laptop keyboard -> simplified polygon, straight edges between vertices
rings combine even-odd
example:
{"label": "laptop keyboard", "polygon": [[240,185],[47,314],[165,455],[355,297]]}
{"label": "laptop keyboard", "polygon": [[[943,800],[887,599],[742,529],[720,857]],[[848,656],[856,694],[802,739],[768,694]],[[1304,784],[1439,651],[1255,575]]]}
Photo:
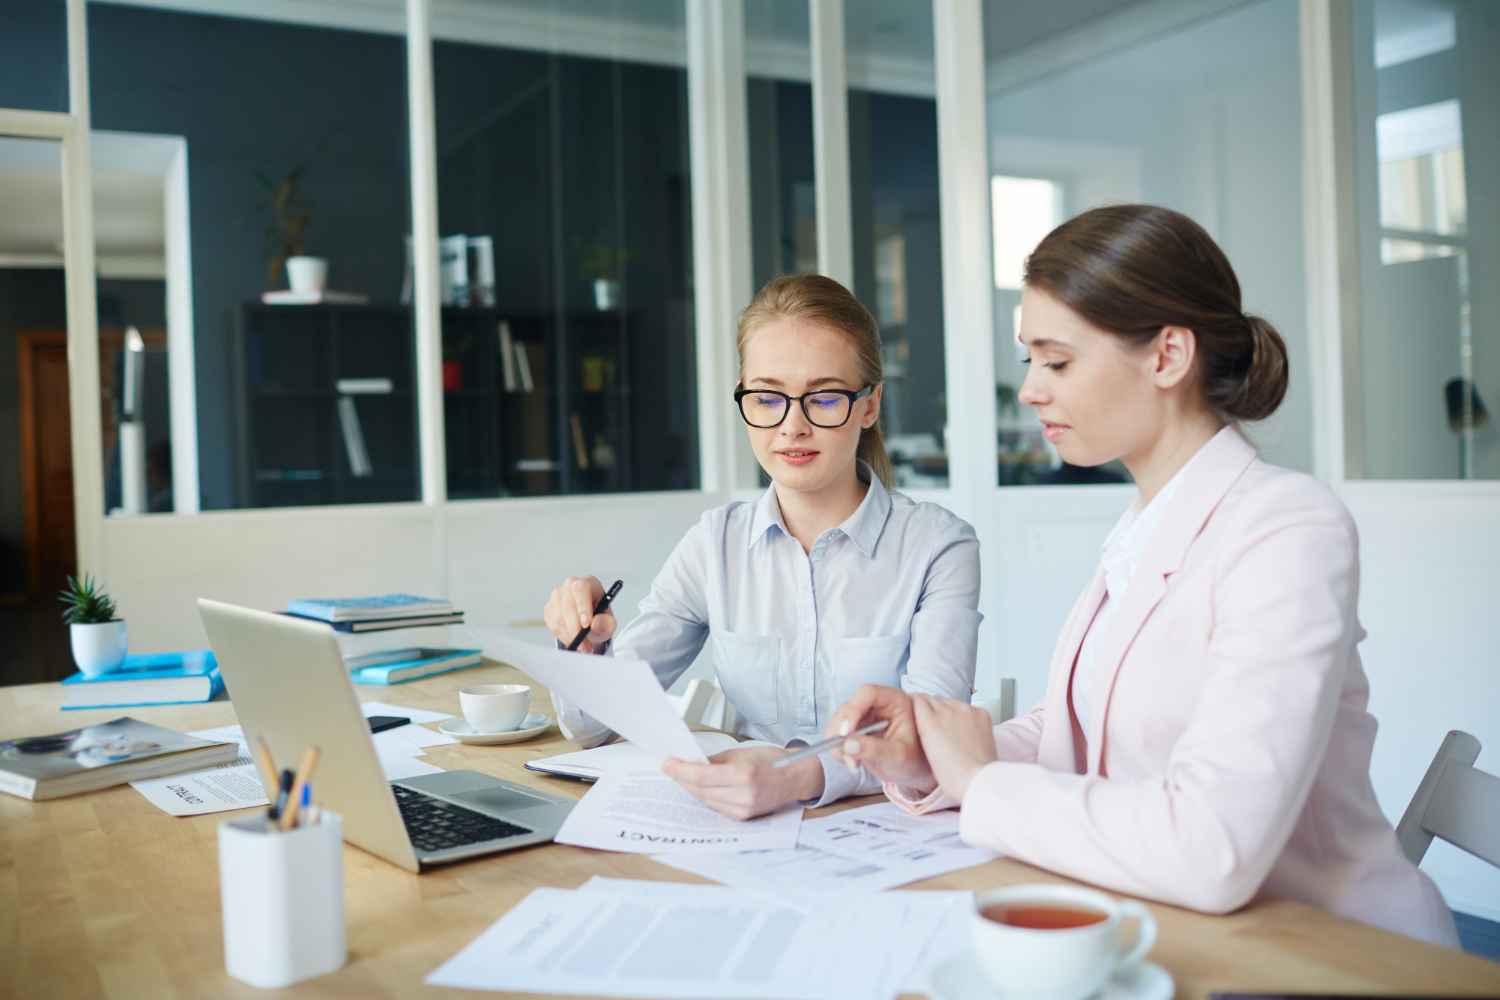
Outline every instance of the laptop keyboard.
{"label": "laptop keyboard", "polygon": [[413,843],[420,850],[432,852],[531,833],[531,830],[443,801],[401,785],[392,785],[406,827]]}

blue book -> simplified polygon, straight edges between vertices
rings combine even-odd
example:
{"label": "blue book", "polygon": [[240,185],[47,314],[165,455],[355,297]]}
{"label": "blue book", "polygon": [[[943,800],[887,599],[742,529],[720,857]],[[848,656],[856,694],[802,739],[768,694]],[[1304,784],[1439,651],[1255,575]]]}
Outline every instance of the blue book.
{"label": "blue book", "polygon": [[297,615],[332,622],[352,621],[366,619],[393,619],[447,613],[452,611],[452,603],[446,600],[427,598],[404,594],[390,594],[372,597],[331,599],[296,599],[288,602],[287,612]]}
{"label": "blue book", "polygon": [[388,685],[478,665],[482,662],[482,652],[477,649],[448,649],[409,648],[379,651],[345,658],[354,683]]}
{"label": "blue book", "polygon": [[64,709],[74,709],[205,702],[213,699],[223,688],[219,667],[211,650],[190,651],[129,655],[120,668],[95,677],[77,673],[60,682],[64,685]]}

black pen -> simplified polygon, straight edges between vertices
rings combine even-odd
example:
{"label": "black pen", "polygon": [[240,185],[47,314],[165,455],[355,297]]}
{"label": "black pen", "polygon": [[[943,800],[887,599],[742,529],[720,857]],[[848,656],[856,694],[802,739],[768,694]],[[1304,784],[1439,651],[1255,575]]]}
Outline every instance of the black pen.
{"label": "black pen", "polygon": [[[592,616],[596,617],[606,611],[623,586],[622,580],[617,580],[605,593],[594,609]],[[592,617],[589,625],[582,628],[572,642],[567,646],[568,651],[576,651],[578,647],[586,637],[592,625]]]}

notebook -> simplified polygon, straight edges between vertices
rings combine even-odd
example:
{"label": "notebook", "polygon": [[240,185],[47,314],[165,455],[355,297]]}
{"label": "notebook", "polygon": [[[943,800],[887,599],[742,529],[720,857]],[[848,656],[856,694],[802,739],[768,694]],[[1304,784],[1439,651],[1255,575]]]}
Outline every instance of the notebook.
{"label": "notebook", "polygon": [[52,735],[0,741],[0,792],[38,801],[100,789],[136,780],[219,766],[236,760],[239,744],[201,739],[124,716],[112,721]]}
{"label": "notebook", "polygon": [[64,709],[121,707],[200,702],[211,701],[223,688],[218,665],[211,650],[129,655],[120,668],[94,677],[76,673],[62,681],[64,688]]}
{"label": "notebook", "polygon": [[344,658],[353,682],[360,684],[393,684],[477,665],[482,662],[482,652],[477,649],[452,649],[409,648],[374,652]]}
{"label": "notebook", "polygon": [[287,611],[295,615],[331,622],[360,620],[405,618],[452,613],[453,607],[450,601],[403,594],[388,594],[372,597],[329,599],[295,599],[288,602]]}

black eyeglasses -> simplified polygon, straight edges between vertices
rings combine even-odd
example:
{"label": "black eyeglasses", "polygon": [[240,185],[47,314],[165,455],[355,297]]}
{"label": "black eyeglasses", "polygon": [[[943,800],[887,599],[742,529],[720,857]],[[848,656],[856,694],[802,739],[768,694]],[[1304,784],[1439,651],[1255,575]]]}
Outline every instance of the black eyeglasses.
{"label": "black eyeglasses", "polygon": [[840,390],[821,390],[796,396],[773,390],[753,389],[740,389],[733,393],[745,423],[758,428],[771,428],[781,425],[790,409],[790,404],[795,401],[800,402],[804,415],[811,424],[823,428],[835,428],[843,426],[850,417],[853,402],[870,394],[875,385],[869,385],[858,391]]}

